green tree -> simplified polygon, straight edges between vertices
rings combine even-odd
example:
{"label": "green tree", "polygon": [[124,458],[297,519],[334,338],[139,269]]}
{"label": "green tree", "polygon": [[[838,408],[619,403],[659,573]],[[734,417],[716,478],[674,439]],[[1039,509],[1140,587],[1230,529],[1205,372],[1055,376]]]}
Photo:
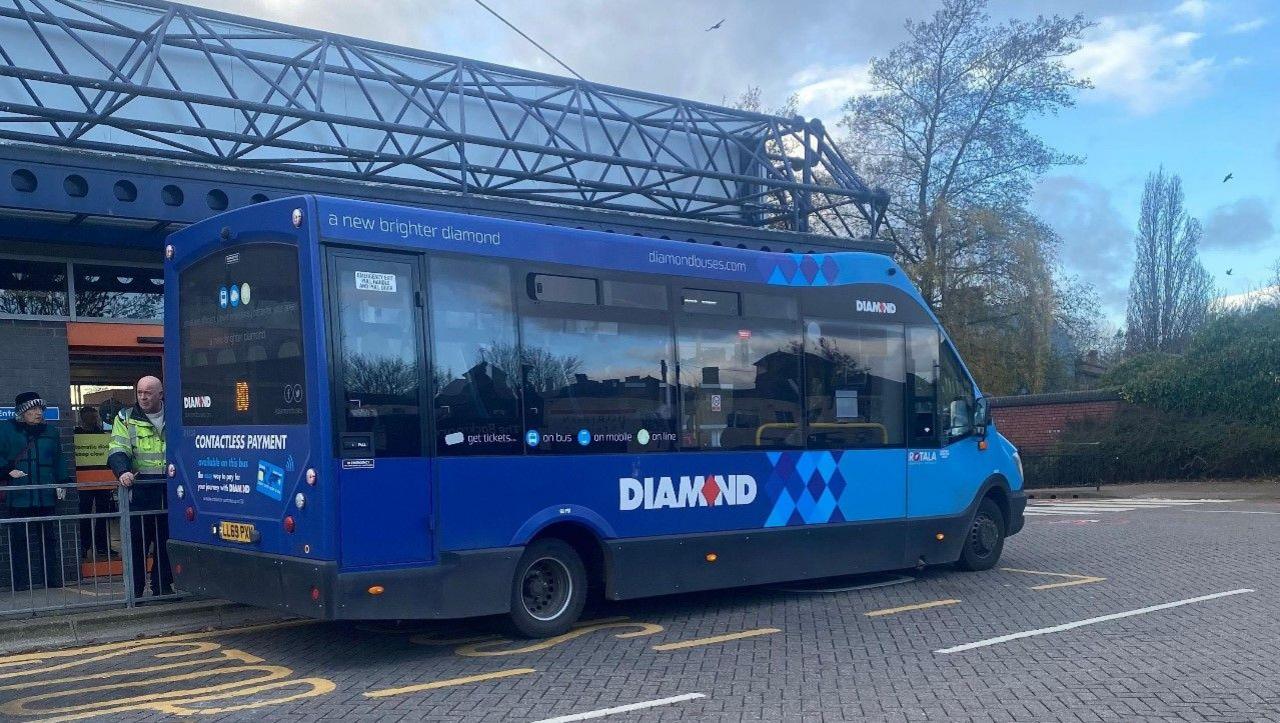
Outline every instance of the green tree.
{"label": "green tree", "polygon": [[1136,252],[1134,272],[1131,279],[1126,317],[1128,353],[1179,352],[1206,318],[1213,293],[1213,280],[1200,262],[1198,247],[1201,236],[1200,222],[1186,212],[1180,176],[1165,174],[1163,167],[1148,176],[1144,188],[1135,247]]}
{"label": "green tree", "polygon": [[982,244],[988,215],[1022,214],[1034,179],[1054,165],[1080,162],[1077,158],[1054,151],[1025,127],[1026,118],[1072,105],[1075,91],[1091,86],[1088,80],[1075,77],[1063,63],[1089,24],[1081,15],[993,23],[985,12],[985,0],[947,0],[929,21],[906,23],[908,39],[884,57],[872,60],[870,71],[871,92],[850,100],[844,122],[850,133],[850,157],[863,159],[864,171],[893,195],[891,240],[922,293],[944,320],[950,315],[949,296],[972,287],[973,279],[991,261]]}

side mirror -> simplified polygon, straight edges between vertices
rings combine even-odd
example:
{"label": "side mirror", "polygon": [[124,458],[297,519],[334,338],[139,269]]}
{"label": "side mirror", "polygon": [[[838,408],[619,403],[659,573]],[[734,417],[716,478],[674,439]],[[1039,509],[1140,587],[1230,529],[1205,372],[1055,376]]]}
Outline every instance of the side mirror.
{"label": "side mirror", "polygon": [[990,400],[984,397],[977,400],[973,416],[973,424],[979,433],[985,435],[987,427],[991,424]]}

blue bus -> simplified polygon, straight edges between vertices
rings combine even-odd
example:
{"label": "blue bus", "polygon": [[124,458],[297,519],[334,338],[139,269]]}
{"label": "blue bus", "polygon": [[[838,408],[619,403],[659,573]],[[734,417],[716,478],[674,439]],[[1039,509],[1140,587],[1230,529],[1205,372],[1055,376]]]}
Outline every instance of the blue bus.
{"label": "blue bus", "polygon": [[171,235],[166,248],[165,305],[171,559],[178,589],[325,619],[431,619],[506,614],[520,634],[546,637],[569,629],[590,593],[612,600],[941,564],[982,571],[997,563],[1005,538],[1021,530],[1025,503],[1019,454],[991,425],[989,408],[934,316],[893,259],[873,253],[788,254],[728,248],[319,196],[264,202],[214,217]]}

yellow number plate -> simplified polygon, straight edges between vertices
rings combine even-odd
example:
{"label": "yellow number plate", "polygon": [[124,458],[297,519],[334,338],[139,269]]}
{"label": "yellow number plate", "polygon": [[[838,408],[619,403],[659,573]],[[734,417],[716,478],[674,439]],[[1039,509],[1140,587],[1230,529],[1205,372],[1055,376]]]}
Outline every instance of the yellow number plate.
{"label": "yellow number plate", "polygon": [[259,537],[254,525],[246,523],[228,522],[224,521],[220,523],[219,534],[222,539],[235,542],[246,543],[250,543],[255,542]]}

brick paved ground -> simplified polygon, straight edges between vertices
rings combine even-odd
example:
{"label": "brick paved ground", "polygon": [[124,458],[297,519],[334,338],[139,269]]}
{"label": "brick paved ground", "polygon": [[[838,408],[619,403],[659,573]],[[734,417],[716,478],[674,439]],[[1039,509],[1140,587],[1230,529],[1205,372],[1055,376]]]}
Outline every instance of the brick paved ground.
{"label": "brick paved ground", "polygon": [[[593,615],[651,624],[585,630],[579,637],[540,650],[473,656],[528,647],[531,642],[427,644],[446,638],[482,636],[492,631],[483,625],[380,626],[317,624],[105,648],[0,661],[0,719],[31,712],[45,719],[108,712],[111,720],[161,720],[174,713],[207,712],[204,720],[533,720],[691,693],[707,697],[612,717],[607,720],[1071,720],[1280,721],[1280,503],[1250,502],[1108,512],[1076,517],[1037,517],[1005,548],[1005,567],[1105,577],[1103,581],[1037,590],[1029,588],[1073,579],[1002,571],[972,574],[936,568],[912,583],[861,591],[822,593],[752,589],[605,606]],[[978,640],[1239,588],[1255,588],[1252,592],[948,655],[933,651]],[[365,693],[519,668],[534,670],[494,680],[372,698]],[[661,652],[654,645],[761,628],[780,631],[729,642]],[[873,617],[865,612],[948,599],[956,604]]]}

